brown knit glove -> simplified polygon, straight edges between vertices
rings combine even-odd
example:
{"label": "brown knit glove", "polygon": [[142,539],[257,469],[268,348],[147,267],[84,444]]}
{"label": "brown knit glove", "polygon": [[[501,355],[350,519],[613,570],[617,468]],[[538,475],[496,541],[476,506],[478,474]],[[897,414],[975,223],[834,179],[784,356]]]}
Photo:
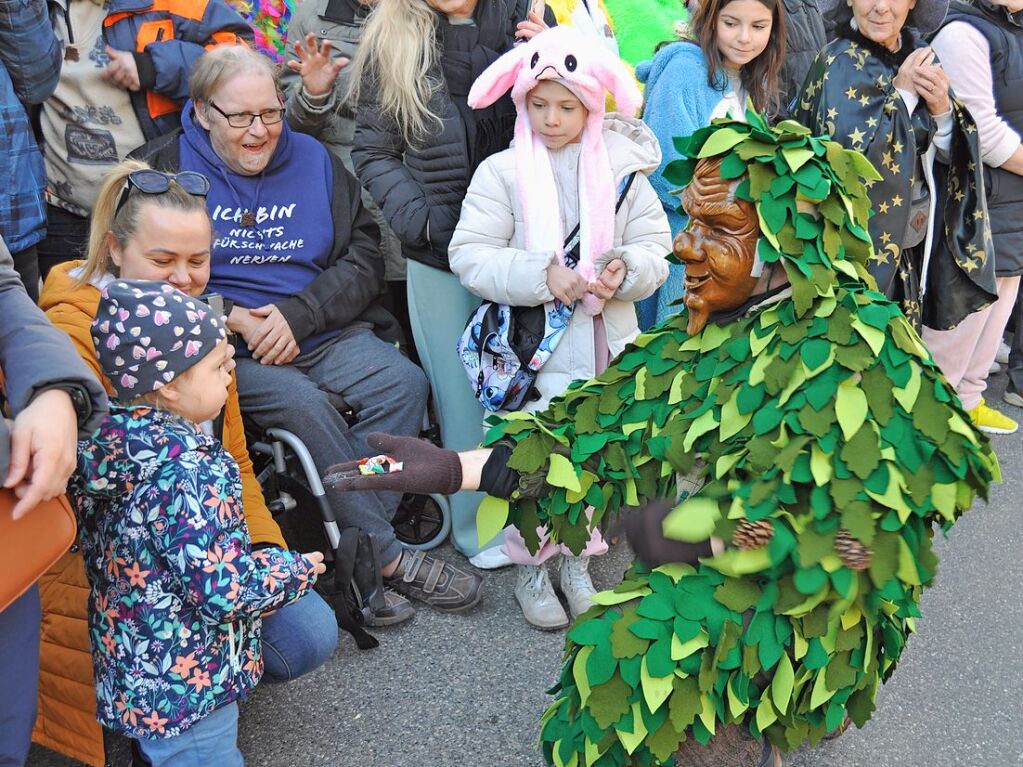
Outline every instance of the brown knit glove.
{"label": "brown knit glove", "polygon": [[449,495],[461,490],[462,472],[458,452],[441,448],[428,441],[415,437],[396,436],[374,432],[367,437],[371,448],[403,464],[401,472],[365,475],[360,474],[358,460],[329,466],[322,482],[341,491],[359,490],[388,491],[423,494],[434,493]]}

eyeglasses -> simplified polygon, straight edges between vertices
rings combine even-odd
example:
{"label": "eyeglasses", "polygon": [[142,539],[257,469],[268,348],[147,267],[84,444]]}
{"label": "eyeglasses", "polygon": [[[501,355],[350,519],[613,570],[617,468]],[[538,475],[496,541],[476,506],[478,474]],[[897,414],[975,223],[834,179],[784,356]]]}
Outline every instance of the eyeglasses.
{"label": "eyeglasses", "polygon": [[231,113],[226,113],[213,102],[211,100],[208,105],[225,118],[229,126],[236,128],[249,128],[257,117],[261,120],[264,126],[269,126],[279,123],[283,120],[286,108],[282,107],[264,110],[256,114],[247,112]]}
{"label": "eyeglasses", "polygon": [[126,202],[133,187],[145,194],[162,194],[169,191],[171,183],[176,183],[187,193],[194,196],[205,197],[209,193],[210,183],[207,177],[194,171],[184,171],[176,174],[168,173],[153,169],[144,169],[131,172],[128,176],[115,210],[115,217]]}

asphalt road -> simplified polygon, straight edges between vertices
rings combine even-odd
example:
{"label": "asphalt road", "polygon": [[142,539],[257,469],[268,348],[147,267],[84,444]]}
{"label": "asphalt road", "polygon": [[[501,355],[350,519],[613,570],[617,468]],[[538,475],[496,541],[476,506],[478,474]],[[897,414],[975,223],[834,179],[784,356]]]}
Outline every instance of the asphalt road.
{"label": "asphalt road", "polygon": [[[488,573],[484,603],[468,615],[448,616],[422,609],[411,624],[377,632],[382,647],[361,653],[345,634],[334,658],[317,672],[284,686],[261,685],[242,710],[240,745],[249,766],[358,767],[539,767],[543,763],[536,746],[539,718],[549,699],[544,690],[558,677],[563,637],[527,628],[512,595],[514,576],[511,569]],[[979,503],[938,546],[941,563],[936,584],[925,594],[922,619],[891,682],[879,692],[877,714],[862,731],[852,730],[838,740],[786,756],[788,767],[1014,767],[1023,765],[1023,637],[1020,587],[1023,583],[1023,535],[1019,518],[1023,487],[1023,434],[994,438],[1005,479],[994,490],[990,505]],[[593,566],[597,587],[611,587],[628,564],[629,552],[620,544]],[[32,767],[66,767],[77,764],[36,747],[28,763]],[[1013,416],[1021,412],[1001,403],[1003,376],[994,376],[988,401]],[[448,546],[441,554],[458,559]]]}

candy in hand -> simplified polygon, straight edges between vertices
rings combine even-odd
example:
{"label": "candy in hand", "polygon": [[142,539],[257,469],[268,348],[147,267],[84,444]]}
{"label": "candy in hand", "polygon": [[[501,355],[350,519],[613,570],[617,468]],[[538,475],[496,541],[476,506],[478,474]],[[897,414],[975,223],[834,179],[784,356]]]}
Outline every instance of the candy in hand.
{"label": "candy in hand", "polygon": [[371,433],[368,438],[369,447],[381,451],[381,455],[329,466],[322,481],[339,490],[364,490],[451,494],[461,489],[462,472],[460,460],[457,452],[441,448],[428,441],[415,437],[396,436],[380,433]]}

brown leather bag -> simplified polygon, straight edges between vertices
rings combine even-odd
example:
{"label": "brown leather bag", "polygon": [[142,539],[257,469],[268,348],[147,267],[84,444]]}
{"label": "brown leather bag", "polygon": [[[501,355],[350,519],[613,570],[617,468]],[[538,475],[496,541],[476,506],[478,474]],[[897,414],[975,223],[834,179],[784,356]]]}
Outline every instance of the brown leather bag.
{"label": "brown leather bag", "polygon": [[[28,590],[52,565],[64,555],[76,539],[76,519],[64,495],[41,503],[17,521],[12,518],[12,511],[18,499],[12,490],[0,488],[0,562],[4,563],[0,582],[0,613]],[[6,412],[4,396],[5,377],[0,369],[0,402]]]}
{"label": "brown leather bag", "polygon": [[75,541],[76,533],[75,517],[65,496],[42,502],[20,519],[14,520],[11,513],[18,499],[11,490],[1,489],[0,494],[0,560],[3,564],[3,574],[0,578],[0,613],[20,596],[62,556]]}

